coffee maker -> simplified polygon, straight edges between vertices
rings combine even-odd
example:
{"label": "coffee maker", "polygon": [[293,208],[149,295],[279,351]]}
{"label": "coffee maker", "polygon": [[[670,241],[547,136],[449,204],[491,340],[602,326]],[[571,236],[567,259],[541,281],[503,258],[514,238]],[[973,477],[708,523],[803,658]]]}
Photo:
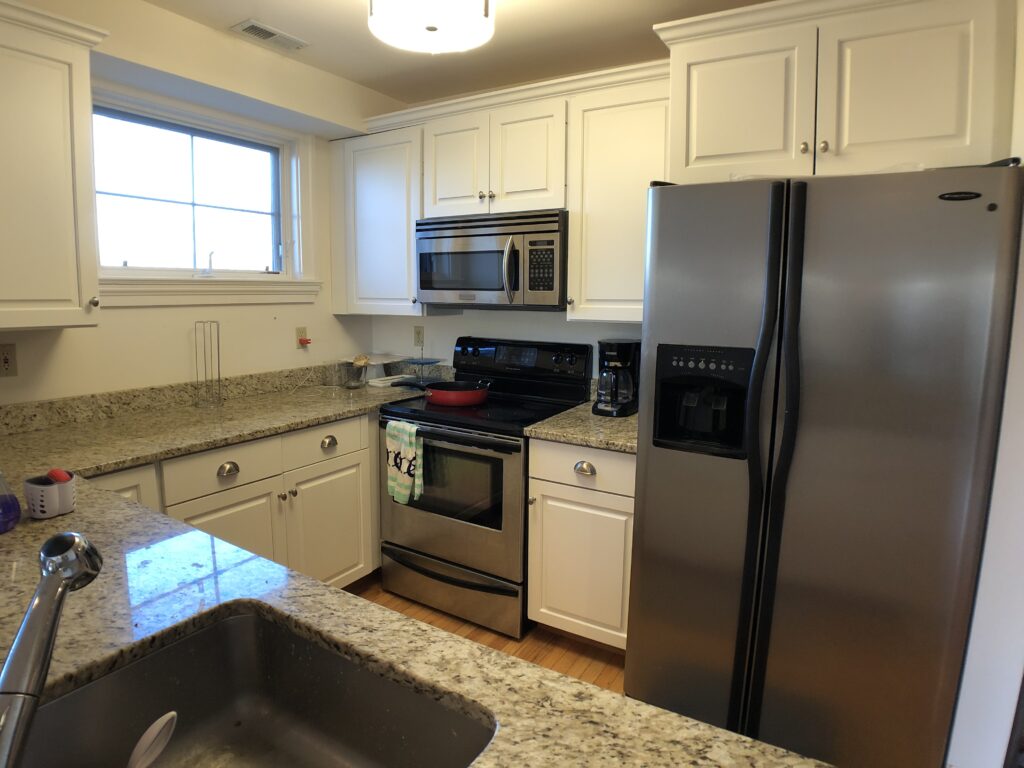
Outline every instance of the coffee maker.
{"label": "coffee maker", "polygon": [[592,409],[593,414],[604,416],[622,417],[634,414],[638,409],[638,381],[640,358],[640,339],[607,339],[598,341],[599,353],[599,367],[597,397]]}

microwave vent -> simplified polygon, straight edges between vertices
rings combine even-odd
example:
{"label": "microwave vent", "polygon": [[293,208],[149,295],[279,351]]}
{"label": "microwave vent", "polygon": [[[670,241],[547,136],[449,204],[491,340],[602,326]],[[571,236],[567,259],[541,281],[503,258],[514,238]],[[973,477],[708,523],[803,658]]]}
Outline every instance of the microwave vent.
{"label": "microwave vent", "polygon": [[299,50],[308,46],[307,42],[272,27],[254,19],[248,19],[232,26],[231,29],[256,41],[289,51]]}

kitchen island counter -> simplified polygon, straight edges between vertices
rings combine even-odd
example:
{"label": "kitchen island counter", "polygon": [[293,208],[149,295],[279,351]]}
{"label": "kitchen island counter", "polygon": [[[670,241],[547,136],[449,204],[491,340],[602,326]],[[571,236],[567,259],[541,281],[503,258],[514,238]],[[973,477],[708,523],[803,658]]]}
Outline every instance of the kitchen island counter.
{"label": "kitchen island counter", "polygon": [[593,402],[587,402],[526,428],[525,433],[527,437],[569,444],[633,454],[637,452],[638,418],[636,414],[626,417],[613,417],[597,416],[592,413]]}

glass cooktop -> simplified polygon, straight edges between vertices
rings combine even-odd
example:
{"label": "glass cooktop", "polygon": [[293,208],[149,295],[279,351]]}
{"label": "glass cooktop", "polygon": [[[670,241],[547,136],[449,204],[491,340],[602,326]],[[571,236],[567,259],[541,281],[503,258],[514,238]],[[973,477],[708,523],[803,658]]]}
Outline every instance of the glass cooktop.
{"label": "glass cooktop", "polygon": [[574,407],[576,403],[557,403],[531,400],[491,393],[483,404],[475,406],[457,407],[428,404],[425,397],[384,405],[380,409],[381,416],[395,417],[513,436],[521,436],[526,427]]}

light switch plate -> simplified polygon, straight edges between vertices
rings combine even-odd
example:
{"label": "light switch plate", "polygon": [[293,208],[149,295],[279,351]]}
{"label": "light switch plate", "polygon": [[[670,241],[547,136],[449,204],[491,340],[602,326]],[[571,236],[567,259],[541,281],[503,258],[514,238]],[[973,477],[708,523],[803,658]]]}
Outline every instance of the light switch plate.
{"label": "light switch plate", "polygon": [[420,325],[414,325],[414,346],[421,347],[421,349],[424,345],[424,326]]}
{"label": "light switch plate", "polygon": [[302,343],[299,340],[303,338],[308,338],[307,327],[302,326],[300,327],[296,327],[296,348],[303,349],[304,347]]}
{"label": "light switch plate", "polygon": [[16,344],[0,344],[0,377],[6,377],[17,376]]}

